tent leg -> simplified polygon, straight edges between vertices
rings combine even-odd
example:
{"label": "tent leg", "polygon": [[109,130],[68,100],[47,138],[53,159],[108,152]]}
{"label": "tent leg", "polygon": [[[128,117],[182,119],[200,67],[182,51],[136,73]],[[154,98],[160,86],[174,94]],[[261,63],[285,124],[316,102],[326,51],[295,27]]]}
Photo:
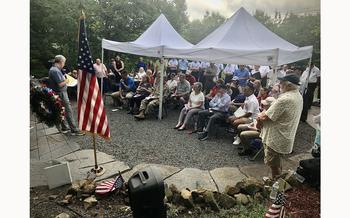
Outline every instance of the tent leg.
{"label": "tent leg", "polygon": [[163,99],[163,90],[164,72],[163,74],[164,70],[164,57],[162,57],[161,60],[161,67],[160,72],[161,70],[160,81],[160,88],[159,105],[159,110],[158,119],[160,120],[162,119]]}

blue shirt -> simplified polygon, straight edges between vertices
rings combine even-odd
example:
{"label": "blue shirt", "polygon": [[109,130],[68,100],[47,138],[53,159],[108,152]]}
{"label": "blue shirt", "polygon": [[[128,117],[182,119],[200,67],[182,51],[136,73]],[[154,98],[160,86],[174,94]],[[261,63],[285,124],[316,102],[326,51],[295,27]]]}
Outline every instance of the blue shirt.
{"label": "blue shirt", "polygon": [[140,67],[144,67],[143,68],[146,72],[147,68],[147,67],[145,63],[141,61],[139,61],[136,66],[137,66],[137,69],[138,71]]}
{"label": "blue shirt", "polygon": [[218,94],[216,94],[214,98],[209,102],[209,106],[213,109],[217,111],[226,112],[228,111],[229,105],[231,101],[231,97],[226,93],[222,96]]}
{"label": "blue shirt", "polygon": [[179,69],[182,70],[187,70],[188,68],[188,61],[183,59],[181,59],[178,61]]}
{"label": "blue shirt", "polygon": [[65,77],[63,75],[61,70],[55,66],[52,66],[49,71],[49,87],[55,91],[56,92],[63,92],[67,90],[67,86],[65,85],[61,87],[58,84],[64,81],[65,81]]}
{"label": "blue shirt", "polygon": [[[249,71],[245,68],[242,70],[238,69],[234,71],[234,76],[237,76],[239,79],[239,85],[243,87],[246,86],[247,80],[249,77]],[[242,79],[242,78],[246,78],[247,79]]]}
{"label": "blue shirt", "polygon": [[[136,88],[133,78],[132,78],[128,76],[128,78],[124,81],[125,85],[126,85],[131,89],[128,89],[121,83],[121,87],[123,91],[130,91],[135,92],[136,90]],[[122,78],[121,82],[124,80]]]}

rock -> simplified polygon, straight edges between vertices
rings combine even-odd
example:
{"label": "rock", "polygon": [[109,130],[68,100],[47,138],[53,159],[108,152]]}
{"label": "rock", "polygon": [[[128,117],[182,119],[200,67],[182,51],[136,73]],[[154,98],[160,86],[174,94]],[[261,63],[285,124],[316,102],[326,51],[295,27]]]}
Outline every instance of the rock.
{"label": "rock", "polygon": [[293,172],[289,172],[284,178],[284,180],[288,183],[293,187],[299,187],[303,184],[299,182],[293,174]]}
{"label": "rock", "polygon": [[197,189],[199,190],[193,190],[191,193],[192,198],[194,203],[197,204],[205,204],[205,201],[203,193],[207,190],[201,189]]}
{"label": "rock", "polygon": [[50,195],[49,198],[49,200],[54,200],[59,196],[57,195]]}
{"label": "rock", "polygon": [[166,185],[165,186],[165,197],[166,197],[168,202],[171,202],[172,200],[173,194],[169,187]]}
{"label": "rock", "polygon": [[252,177],[251,177],[243,179],[240,183],[239,181],[236,185],[237,190],[239,188],[241,193],[242,193],[253,196],[258,192],[262,190],[264,186],[263,182],[256,179]]}
{"label": "rock", "polygon": [[72,201],[73,195],[69,194],[70,195],[66,195],[64,199],[65,200],[67,200],[70,204]]}
{"label": "rock", "polygon": [[192,193],[188,190],[186,189],[182,189],[184,190],[181,190],[181,202],[184,206],[188,208],[192,208],[194,207],[193,200],[191,194]]}
{"label": "rock", "polygon": [[279,187],[279,191],[284,192],[288,191],[288,190],[292,189],[291,185],[283,179],[281,177],[279,180],[278,178]]}
{"label": "rock", "polygon": [[62,213],[58,215],[54,218],[70,218],[70,216],[66,213]]}
{"label": "rock", "polygon": [[208,204],[212,210],[217,211],[221,210],[220,209],[215,199],[214,195],[212,191],[206,190],[203,194],[204,199],[206,204]]}
{"label": "rock", "polygon": [[74,181],[68,191],[68,194],[78,195],[77,194],[80,190],[81,192],[80,184],[79,180],[75,181]]}
{"label": "rock", "polygon": [[58,202],[60,205],[68,205],[70,202],[68,200],[64,199]]}
{"label": "rock", "polygon": [[245,205],[249,203],[249,201],[248,197],[244,194],[240,193],[241,194],[236,194],[235,197],[238,204],[242,204]]}
{"label": "rock", "polygon": [[97,201],[94,195],[93,195],[89,197],[84,200],[84,208],[87,209],[96,204],[97,202]]}
{"label": "rock", "polygon": [[253,200],[254,198],[254,201],[261,203],[263,202],[265,198],[264,197],[260,192],[259,192],[255,194]]}
{"label": "rock", "polygon": [[82,192],[85,194],[94,194],[96,187],[96,183],[94,182],[90,182],[92,183],[85,183],[82,188]]}
{"label": "rock", "polygon": [[236,200],[232,197],[224,193],[216,192],[214,192],[214,197],[216,201],[220,207],[225,209],[229,209],[235,206],[236,202]]}
{"label": "rock", "polygon": [[233,187],[228,185],[225,187],[225,192],[223,192],[231,196],[232,197],[234,197],[234,195],[240,193],[240,188],[239,188],[236,186]]}

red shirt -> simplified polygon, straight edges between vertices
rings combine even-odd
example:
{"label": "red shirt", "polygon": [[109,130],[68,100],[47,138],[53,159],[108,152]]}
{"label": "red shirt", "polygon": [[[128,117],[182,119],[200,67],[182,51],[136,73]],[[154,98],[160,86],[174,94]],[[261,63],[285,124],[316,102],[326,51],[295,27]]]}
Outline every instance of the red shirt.
{"label": "red shirt", "polygon": [[186,75],[186,80],[189,82],[191,86],[196,82],[196,78],[194,76],[190,75]]}
{"label": "red shirt", "polygon": [[218,87],[216,85],[211,89],[211,97],[215,97],[216,93],[217,95]]}

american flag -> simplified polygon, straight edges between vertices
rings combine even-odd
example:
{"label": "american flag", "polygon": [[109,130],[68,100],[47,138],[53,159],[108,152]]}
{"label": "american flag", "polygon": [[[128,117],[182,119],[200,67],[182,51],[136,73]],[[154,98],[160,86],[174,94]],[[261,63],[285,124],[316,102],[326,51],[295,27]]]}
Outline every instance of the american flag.
{"label": "american flag", "polygon": [[274,202],[270,207],[268,211],[266,213],[264,217],[265,218],[284,218],[285,216],[285,211],[284,207],[285,203],[285,197],[283,193],[279,192],[278,191],[276,198]]}
{"label": "american flag", "polygon": [[123,185],[124,184],[124,180],[120,173],[115,179],[108,181],[103,182],[100,184],[96,186],[95,193],[101,195],[103,195],[112,192],[116,189],[120,189]]}
{"label": "american flag", "polygon": [[97,134],[105,138],[110,138],[110,133],[106,114],[103,101],[93,66],[92,58],[88,43],[85,25],[85,18],[84,13],[80,18],[79,41],[78,64],[77,62],[78,70],[78,121],[80,130],[90,132],[94,134],[98,133]]}

